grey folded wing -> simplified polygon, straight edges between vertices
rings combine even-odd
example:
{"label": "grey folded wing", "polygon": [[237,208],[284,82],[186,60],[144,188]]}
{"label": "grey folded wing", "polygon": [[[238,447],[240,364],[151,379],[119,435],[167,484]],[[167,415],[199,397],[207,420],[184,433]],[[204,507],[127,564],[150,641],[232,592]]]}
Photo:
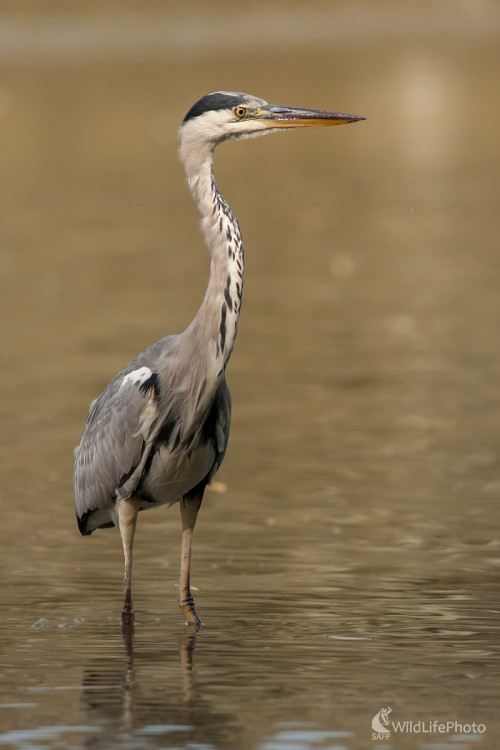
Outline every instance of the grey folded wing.
{"label": "grey folded wing", "polygon": [[[103,393],[91,406],[82,439],[75,453],[76,458],[74,475],[75,507],[80,529],[85,534],[98,527],[112,524],[112,513],[116,497],[129,498],[136,487],[153,444],[153,437],[158,417],[158,409],[156,396],[157,375],[145,366],[128,372],[123,372],[110,383]],[[104,510],[92,521],[92,529],[88,525],[89,516],[100,509]]]}

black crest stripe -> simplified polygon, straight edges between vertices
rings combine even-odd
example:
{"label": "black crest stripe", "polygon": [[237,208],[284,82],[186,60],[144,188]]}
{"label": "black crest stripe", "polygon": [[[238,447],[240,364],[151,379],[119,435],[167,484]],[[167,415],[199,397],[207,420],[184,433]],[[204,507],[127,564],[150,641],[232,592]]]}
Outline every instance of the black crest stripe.
{"label": "black crest stripe", "polygon": [[203,97],[193,105],[184,118],[183,123],[185,123],[191,119],[199,116],[208,111],[233,108],[241,104],[242,99],[239,95],[226,94],[217,92]]}

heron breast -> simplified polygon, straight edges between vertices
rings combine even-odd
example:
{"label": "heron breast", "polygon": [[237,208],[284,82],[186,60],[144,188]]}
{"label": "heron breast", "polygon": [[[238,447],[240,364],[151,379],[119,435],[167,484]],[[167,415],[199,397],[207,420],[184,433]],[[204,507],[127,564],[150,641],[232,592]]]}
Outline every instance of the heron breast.
{"label": "heron breast", "polygon": [[142,481],[140,489],[156,504],[173,503],[177,501],[210,474],[216,458],[216,451],[212,441],[199,446],[188,454],[183,452],[179,455],[170,452],[166,445],[160,445],[154,454],[147,474]]}

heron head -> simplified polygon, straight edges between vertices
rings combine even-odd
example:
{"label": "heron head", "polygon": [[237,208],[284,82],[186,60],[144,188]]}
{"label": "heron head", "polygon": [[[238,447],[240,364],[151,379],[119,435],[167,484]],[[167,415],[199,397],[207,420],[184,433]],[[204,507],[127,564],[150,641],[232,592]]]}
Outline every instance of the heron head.
{"label": "heron head", "polygon": [[180,130],[181,138],[188,135],[215,146],[225,140],[251,137],[290,128],[317,126],[328,126],[349,123],[365,119],[364,117],[336,112],[295,108],[271,105],[259,98],[243,93],[220,91],[205,96],[193,105],[186,115]]}

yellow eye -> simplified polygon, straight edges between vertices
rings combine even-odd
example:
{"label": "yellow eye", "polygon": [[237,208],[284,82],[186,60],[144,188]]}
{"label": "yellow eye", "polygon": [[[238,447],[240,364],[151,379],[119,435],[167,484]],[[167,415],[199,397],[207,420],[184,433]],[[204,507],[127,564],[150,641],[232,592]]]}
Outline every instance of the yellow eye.
{"label": "yellow eye", "polygon": [[241,119],[242,118],[247,114],[247,112],[246,108],[242,107],[237,107],[234,109],[234,113],[236,117]]}

